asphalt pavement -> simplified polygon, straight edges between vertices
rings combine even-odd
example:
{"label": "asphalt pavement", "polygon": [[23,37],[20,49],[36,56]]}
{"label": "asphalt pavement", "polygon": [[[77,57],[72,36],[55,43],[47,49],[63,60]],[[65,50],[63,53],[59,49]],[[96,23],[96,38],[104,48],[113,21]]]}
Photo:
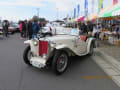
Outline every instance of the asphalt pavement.
{"label": "asphalt pavement", "polygon": [[[22,57],[25,46],[23,43],[24,40],[22,40],[21,41],[19,33],[14,35],[10,35],[10,37],[5,39],[2,39],[0,36],[0,90],[120,90],[120,88],[113,82],[111,78],[104,78],[103,77],[107,77],[107,74],[94,62],[90,56],[78,57],[71,57],[69,66],[67,70],[64,74],[60,76],[56,76],[49,67],[49,69],[42,69],[42,70],[32,67],[28,66],[23,62],[23,58]],[[86,78],[87,75],[90,78]],[[98,78],[98,76],[102,77],[102,78]]]}

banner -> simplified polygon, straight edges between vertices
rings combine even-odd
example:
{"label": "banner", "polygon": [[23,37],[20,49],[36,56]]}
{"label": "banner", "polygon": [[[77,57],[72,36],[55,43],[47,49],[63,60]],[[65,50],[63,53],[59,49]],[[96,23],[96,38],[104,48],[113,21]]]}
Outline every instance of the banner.
{"label": "banner", "polygon": [[80,5],[77,6],[77,12],[78,10],[77,14],[78,12],[77,17],[79,17],[80,13]]}
{"label": "banner", "polygon": [[85,0],[85,15],[89,14],[88,13],[88,2],[89,1]]}
{"label": "banner", "polygon": [[76,18],[76,8],[74,8],[74,18]]}
{"label": "banner", "polygon": [[117,4],[118,2],[118,0],[113,0],[113,5]]}
{"label": "banner", "polygon": [[103,0],[99,0],[99,2],[98,13],[100,12],[100,11],[103,7]]}

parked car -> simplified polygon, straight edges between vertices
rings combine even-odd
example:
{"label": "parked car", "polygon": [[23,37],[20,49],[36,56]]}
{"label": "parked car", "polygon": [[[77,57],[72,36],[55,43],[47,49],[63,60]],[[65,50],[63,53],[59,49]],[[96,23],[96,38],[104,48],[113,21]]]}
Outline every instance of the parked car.
{"label": "parked car", "polygon": [[19,32],[19,25],[16,23],[12,25],[15,29],[16,31],[14,32]]}
{"label": "parked car", "polygon": [[24,44],[27,45],[27,46],[24,51],[23,56],[24,62],[29,65],[35,67],[40,68],[44,68],[49,65],[51,65],[52,68],[55,73],[59,75],[65,72],[68,66],[69,57],[72,56],[83,56],[88,54],[91,55],[93,54],[95,46],[95,39],[91,37],[88,37],[84,35],[79,35],[79,30],[75,29],[71,29],[61,28],[61,32],[59,31],[56,36],[48,37],[38,38],[40,39],[34,38],[35,39],[25,41]]}
{"label": "parked car", "polygon": [[0,24],[0,36],[2,33],[2,28],[3,30],[2,25],[2,24]]}
{"label": "parked car", "polygon": [[[8,33],[13,34],[16,32],[19,32],[19,28],[18,24],[10,24],[10,26],[8,28]],[[2,30],[3,30],[2,24],[0,24],[0,34],[2,34]]]}
{"label": "parked car", "polygon": [[54,35],[52,33],[52,28],[50,24],[47,24],[44,28],[43,26],[39,32],[39,36],[42,37],[46,37]]}
{"label": "parked car", "polygon": [[19,32],[19,26],[16,24],[10,24],[10,26],[8,28],[8,33],[13,34],[16,32]]}
{"label": "parked car", "polygon": [[41,29],[39,32],[39,36],[42,37],[47,37],[52,36],[56,34],[56,30],[57,32],[59,28],[64,27],[59,25],[60,24],[52,24],[48,23],[47,25],[46,23],[46,26],[42,28]]}

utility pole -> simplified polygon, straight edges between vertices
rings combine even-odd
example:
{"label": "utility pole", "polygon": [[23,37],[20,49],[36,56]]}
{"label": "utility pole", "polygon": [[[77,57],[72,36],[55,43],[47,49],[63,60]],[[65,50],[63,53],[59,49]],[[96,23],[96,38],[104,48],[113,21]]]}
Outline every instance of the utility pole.
{"label": "utility pole", "polygon": [[60,9],[56,8],[57,12],[57,21],[59,18],[59,10]]}
{"label": "utility pole", "polygon": [[91,4],[92,6],[91,11],[93,15],[94,12],[94,6],[95,2],[96,1],[92,0],[92,4]]}
{"label": "utility pole", "polygon": [[41,9],[37,8],[36,11],[37,9],[37,15],[39,18],[39,10]]}

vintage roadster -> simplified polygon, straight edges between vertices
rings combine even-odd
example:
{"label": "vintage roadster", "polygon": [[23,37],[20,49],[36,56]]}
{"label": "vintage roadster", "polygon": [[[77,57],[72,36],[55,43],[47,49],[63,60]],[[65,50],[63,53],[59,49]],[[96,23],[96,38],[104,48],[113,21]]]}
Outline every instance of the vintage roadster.
{"label": "vintage roadster", "polygon": [[79,30],[75,29],[60,28],[62,29],[61,32],[59,30],[59,34],[56,35],[56,36],[40,38],[33,38],[35,39],[25,41],[24,44],[28,45],[24,51],[23,58],[25,63],[32,66],[39,68],[44,68],[48,65],[50,65],[55,73],[59,75],[66,71],[66,70],[68,66],[69,57],[72,56],[81,56],[89,54],[92,55],[94,50],[95,44],[95,39],[91,37],[88,37],[84,35],[80,35],[79,32]]}

